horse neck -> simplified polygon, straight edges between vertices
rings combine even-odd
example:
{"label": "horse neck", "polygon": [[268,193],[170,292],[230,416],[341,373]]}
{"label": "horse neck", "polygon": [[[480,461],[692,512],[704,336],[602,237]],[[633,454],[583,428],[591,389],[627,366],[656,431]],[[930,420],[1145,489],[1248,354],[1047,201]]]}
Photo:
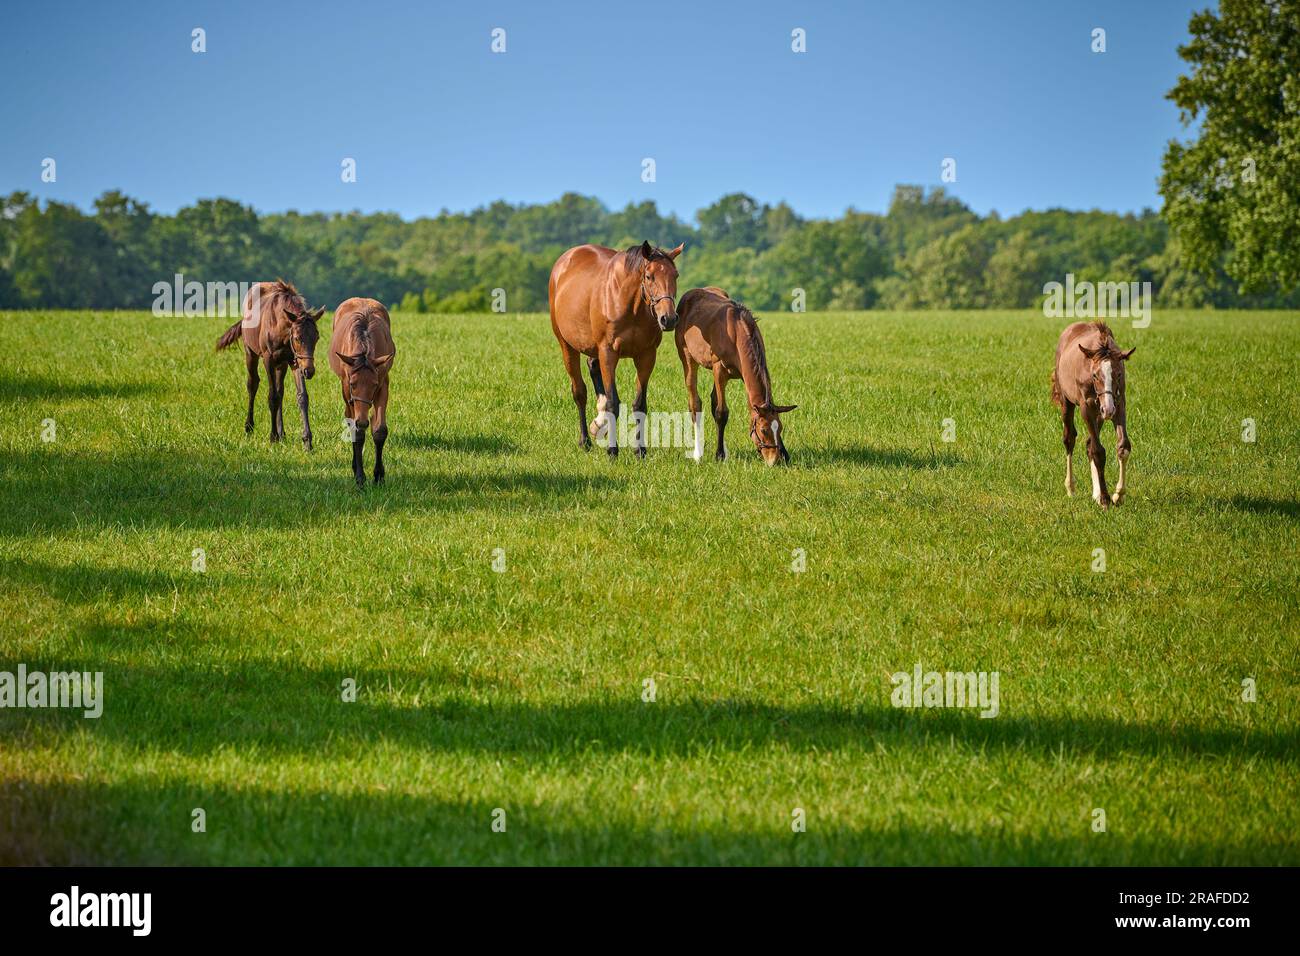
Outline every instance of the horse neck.
{"label": "horse neck", "polygon": [[635,319],[653,321],[653,317],[648,308],[642,309],[646,304],[641,294],[642,290],[641,277],[638,272],[625,272],[620,265],[614,265],[611,271],[611,284],[615,287],[618,302],[626,315]]}
{"label": "horse neck", "polygon": [[264,311],[264,316],[270,316],[266,335],[268,343],[282,345],[290,341],[289,323],[285,313],[285,302],[282,295],[276,293],[268,304]]}
{"label": "horse neck", "polygon": [[770,404],[772,400],[770,378],[766,367],[763,345],[760,333],[751,321],[739,318],[735,322],[735,341],[740,363],[741,375],[751,407]]}

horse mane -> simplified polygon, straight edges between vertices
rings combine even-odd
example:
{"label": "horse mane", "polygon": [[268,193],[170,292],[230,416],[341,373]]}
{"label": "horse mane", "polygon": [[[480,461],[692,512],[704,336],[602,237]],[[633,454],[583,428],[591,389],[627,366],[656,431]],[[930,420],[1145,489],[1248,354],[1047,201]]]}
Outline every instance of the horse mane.
{"label": "horse mane", "polygon": [[738,329],[745,333],[737,337],[737,345],[743,361],[747,359],[750,366],[761,384],[765,400],[770,404],[772,400],[772,388],[765,353],[765,346],[756,316],[744,305],[729,296],[727,300],[729,308],[734,311]]}
{"label": "horse mane", "polygon": [[1093,327],[1099,335],[1101,344],[1102,353],[1108,356],[1121,354],[1122,350],[1119,347],[1112,331],[1106,322],[1101,320],[1096,320],[1091,323]]}
{"label": "horse mane", "polygon": [[369,308],[361,308],[349,315],[352,320],[351,332],[352,338],[356,346],[356,352],[352,353],[370,356],[373,350],[373,340],[370,333],[369,324],[372,314]]}
{"label": "horse mane", "polygon": [[281,278],[277,278],[271,285],[270,294],[273,306],[285,306],[297,314],[306,315],[309,311],[306,301],[294,286]]}
{"label": "horse mane", "polygon": [[673,262],[666,250],[659,247],[652,247],[651,253],[648,258],[643,254],[641,243],[628,248],[622,253],[624,266],[629,273],[637,271],[648,261],[653,261],[661,259]]}

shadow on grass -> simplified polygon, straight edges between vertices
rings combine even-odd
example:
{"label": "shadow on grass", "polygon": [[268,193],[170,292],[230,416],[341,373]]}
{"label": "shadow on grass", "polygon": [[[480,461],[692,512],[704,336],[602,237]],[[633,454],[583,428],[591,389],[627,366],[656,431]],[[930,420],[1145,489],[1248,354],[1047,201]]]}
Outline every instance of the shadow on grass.
{"label": "shadow on grass", "polygon": [[0,509],[0,533],[23,534],[101,527],[139,526],[189,528],[245,527],[272,531],[374,508],[450,512],[480,509],[507,512],[516,508],[563,510],[577,500],[596,500],[623,481],[615,476],[579,477],[522,469],[471,470],[450,475],[407,469],[398,453],[387,458],[388,482],[357,492],[346,457],[320,449],[314,454],[329,457],[328,473],[304,458],[279,461],[252,459],[240,467],[223,458],[180,450],[123,451],[106,456],[65,450],[53,444],[12,454],[0,462],[0,479],[9,498],[23,506]]}
{"label": "shadow on grass", "polygon": [[929,454],[919,454],[903,449],[874,448],[866,446],[833,445],[825,448],[809,448],[806,452],[807,460],[813,464],[824,462],[868,467],[921,470],[934,470],[956,466],[965,462],[962,457],[951,451],[933,451]]}
{"label": "shadow on grass", "polygon": [[173,575],[156,571],[139,571],[117,567],[102,567],[88,564],[62,565],[30,559],[0,558],[0,579],[14,585],[40,588],[53,597],[70,604],[92,603],[106,597],[118,601],[129,598],[154,596],[180,589],[193,582],[196,577],[188,568]]}
{"label": "shadow on grass", "polygon": [[1280,499],[1250,496],[1237,495],[1229,500],[1228,504],[1233,509],[1257,514],[1274,515],[1285,517],[1294,520],[1300,517],[1300,501],[1293,499]]}
{"label": "shadow on grass", "polygon": [[517,445],[503,436],[474,434],[470,435],[434,435],[418,432],[402,432],[394,429],[390,438],[391,447],[396,449],[407,448],[470,455],[495,456],[515,454],[519,450]]}
{"label": "shadow on grass", "polygon": [[92,382],[72,379],[60,380],[41,375],[24,375],[0,374],[0,402],[43,402],[48,401],[136,397],[158,392],[157,385],[145,382]]}
{"label": "shadow on grass", "polygon": [[[750,797],[752,810],[773,822],[766,827],[666,822],[653,801],[638,809],[644,825],[608,816],[598,805],[525,803],[504,792],[494,799],[455,801],[401,792],[401,781],[393,781],[393,792],[280,790],[142,779],[127,783],[6,781],[0,784],[0,865],[207,864],[369,865],[656,864],[733,865],[1189,865],[1280,864],[1297,862],[1296,846],[1282,841],[1212,844],[1111,835],[1097,840],[1083,814],[1069,832],[1021,832],[996,823],[958,831],[950,827],[894,824],[883,818],[873,826],[851,827],[821,823],[796,836],[787,827],[794,793],[780,786]],[[190,830],[193,808],[204,808],[209,832],[195,836]],[[505,810],[506,832],[491,831],[495,809]]]}
{"label": "shadow on grass", "polygon": [[[519,702],[514,685],[502,686],[491,676],[443,667],[418,670],[353,668],[306,669],[269,661],[210,666],[114,664],[124,644],[114,630],[83,632],[84,661],[25,661],[29,670],[104,670],[106,706],[103,717],[89,723],[70,711],[21,711],[0,712],[0,739],[31,732],[85,731],[133,746],[189,754],[209,754],[228,747],[269,753],[357,755],[380,743],[427,751],[537,756],[597,751],[684,755],[775,746],[798,751],[827,750],[870,751],[930,745],[1054,755],[1060,753],[1224,756],[1292,761],[1300,750],[1300,731],[1288,729],[1130,721],[1094,716],[1003,714],[984,720],[973,710],[919,710],[812,703],[785,706],[761,701],[697,699],[646,705],[633,693],[625,700],[555,703]],[[357,680],[358,701],[342,704],[339,690],[345,677]],[[12,669],[16,662],[0,660],[0,669]]]}

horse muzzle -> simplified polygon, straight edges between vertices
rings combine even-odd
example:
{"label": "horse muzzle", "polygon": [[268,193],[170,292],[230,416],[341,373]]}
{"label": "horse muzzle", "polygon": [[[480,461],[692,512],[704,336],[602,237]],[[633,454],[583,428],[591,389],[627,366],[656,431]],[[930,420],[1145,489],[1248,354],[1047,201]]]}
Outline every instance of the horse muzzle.
{"label": "horse muzzle", "polygon": [[676,328],[678,321],[678,315],[675,313],[669,315],[657,316],[659,326],[662,331],[671,331]]}

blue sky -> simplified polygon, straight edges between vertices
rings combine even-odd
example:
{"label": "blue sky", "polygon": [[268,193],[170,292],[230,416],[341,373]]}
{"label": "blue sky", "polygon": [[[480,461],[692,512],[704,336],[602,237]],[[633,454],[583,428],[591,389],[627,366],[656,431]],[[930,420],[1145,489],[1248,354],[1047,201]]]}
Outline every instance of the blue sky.
{"label": "blue sky", "polygon": [[[408,218],[489,203],[548,201],[569,190],[596,196],[613,208],[648,198],[686,218],[727,192],[745,191],[766,202],[786,201],[805,216],[835,216],[847,207],[882,212],[896,183],[939,184],[943,159],[955,158],[957,181],[946,187],[981,213],[1057,207],[1127,211],[1160,206],[1156,183],[1165,142],[1186,134],[1165,94],[1178,76],[1189,14],[1205,0],[958,2],[541,3],[435,2],[41,2],[6,5],[0,40],[0,191],[19,189],[86,207],[103,190],[116,187],[164,212],[219,194],[263,210],[392,210]],[[191,53],[191,29],[206,29],[207,53]],[[342,158],[356,158],[357,182],[341,182]],[[43,158],[57,161],[57,183],[40,181]],[[491,53],[491,30],[506,30],[506,53]],[[794,28],[806,30],[807,53],[790,51]],[[1106,53],[1090,50],[1094,27],[1106,29]],[[655,158],[657,182],[641,181],[644,157]]]}

